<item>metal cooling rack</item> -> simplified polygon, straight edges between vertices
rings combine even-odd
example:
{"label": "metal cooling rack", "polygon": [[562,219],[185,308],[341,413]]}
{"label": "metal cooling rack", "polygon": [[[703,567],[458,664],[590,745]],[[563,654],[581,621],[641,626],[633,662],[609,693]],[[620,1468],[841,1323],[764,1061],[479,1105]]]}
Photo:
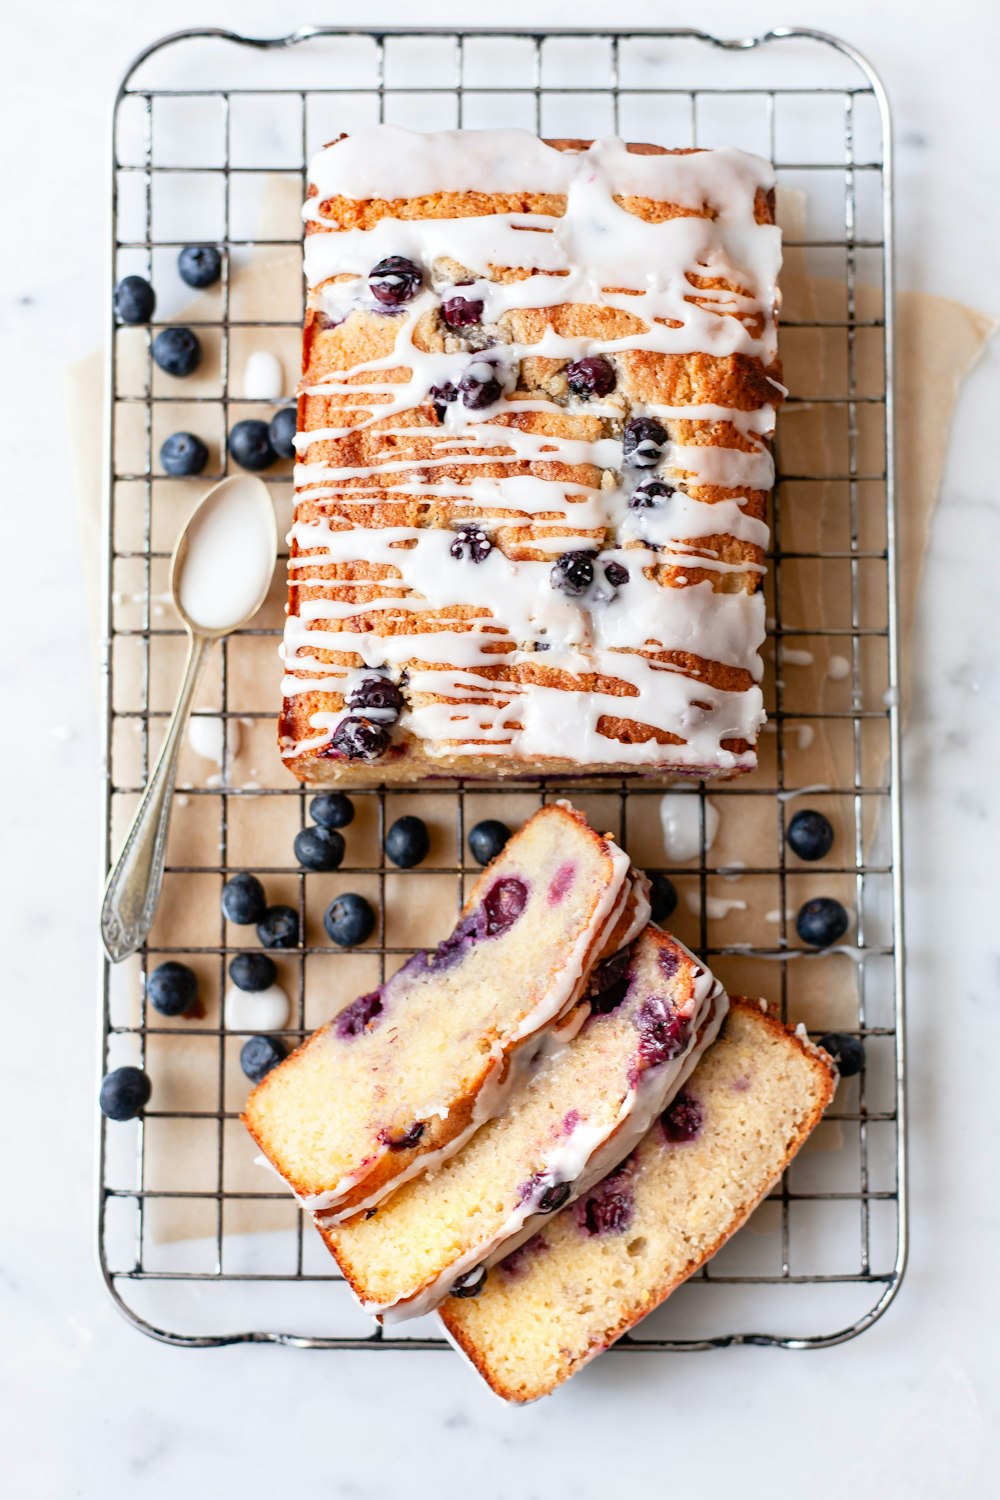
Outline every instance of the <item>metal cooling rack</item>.
{"label": "metal cooling rack", "polygon": [[[154,278],[154,260],[188,241],[215,240],[224,252],[217,316],[203,321],[219,335],[219,392],[198,399],[199,414],[229,426],[234,339],[248,324],[233,306],[233,269],[245,252],[295,250],[298,234],[262,240],[234,219],[235,198],[244,182],[291,177],[303,188],[308,156],[337,130],[374,118],[432,127],[521,123],[545,135],[588,136],[609,131],[675,145],[740,143],[773,159],[780,184],[805,187],[815,231],[785,243],[842,286],[843,317],[782,321],[786,364],[795,328],[821,328],[838,346],[843,388],[815,397],[793,386],[787,409],[832,403],[844,416],[841,462],[782,475],[775,496],[769,590],[775,643],[812,636],[846,653],[848,706],[820,713],[796,704],[778,669],[770,702],[774,767],[708,794],[727,817],[773,812],[773,861],[750,870],[711,863],[706,843],[706,788],[698,789],[701,848],[697,862],[669,874],[698,895],[692,941],[726,979],[728,964],[756,962],[765,989],[794,1020],[800,1003],[792,975],[827,976],[831,958],[791,965],[787,897],[846,880],[855,906],[856,1032],[867,1040],[866,1072],[841,1086],[825,1125],[839,1149],[816,1155],[804,1184],[793,1169],[754,1220],[770,1215],[765,1233],[746,1231],[617,1348],[666,1351],[751,1342],[801,1348],[843,1342],[876,1321],[896,1293],[906,1260],[906,1210],[898,683],[893,474],[891,163],[889,106],[877,77],[852,47],[819,32],[788,30],[730,42],[687,30],[526,32],[308,28],[289,37],[257,40],[207,28],[169,35],[146,50],[127,72],[114,105],[110,289],[129,270]],[[412,1337],[385,1336],[358,1313],[326,1252],[278,1185],[231,1186],[240,1099],[231,1097],[232,1059],[219,1011],[196,1035],[214,1057],[207,1096],[171,1111],[152,1103],[143,1120],[99,1129],[99,1236],[101,1269],[118,1306],[139,1329],[166,1342],[193,1345],[268,1341],[322,1348],[440,1348],[418,1323]],[[186,398],[156,389],[149,347],[157,325],[145,331],[145,389],[122,390],[117,331],[109,301],[105,634],[107,832],[101,873],[110,864],[122,819],[142,788],[167,710],[150,696],[157,651],[181,632],[155,605],[155,582],[170,550],[154,523],[173,482],[155,471],[157,406]],[[454,857],[440,857],[433,876],[454,883],[459,904],[469,865],[464,835],[482,800],[481,787],[454,785],[355,794],[370,827],[372,856],[337,871],[339,889],[366,881],[378,899],[379,928],[370,952],[380,974],[409,948],[394,941],[385,896],[423,872],[387,872],[381,851],[388,804],[436,797],[436,817],[452,824]],[[185,955],[225,986],[226,934],[222,919],[213,942],[195,944],[162,934],[125,973],[103,966],[101,1070],[128,1060],[144,1065],[160,1042],[195,1039],[145,1007],[145,972],[169,954]],[[842,811],[847,860],[818,867],[786,864],[786,802],[798,789],[785,753],[805,720],[838,734],[843,774],[810,800]],[[306,794],[290,784],[190,788],[191,802],[218,820],[218,860],[167,868],[167,880],[187,882],[190,904],[219,896],[237,823],[249,804],[279,799],[305,824]],[[649,823],[663,786],[645,780],[494,788],[489,811],[524,810],[568,790],[627,846]],[[735,874],[777,895],[779,909],[763,943],[730,943],[706,910],[709,886]],[[843,571],[845,623],[822,629],[782,618],[783,583],[792,567],[818,565]],[[291,838],[281,838],[266,876],[294,882],[306,946],[288,957],[296,976],[294,1042],[307,1030],[307,966],[344,957],[308,940],[312,878],[288,864]],[[795,550],[793,499],[818,483],[842,499],[843,541],[817,554]],[[221,644],[220,713],[225,725],[271,720],[278,675],[265,674],[257,708],[230,701],[233,654],[281,631],[277,621]],[[151,1183],[149,1133],[181,1125],[202,1131],[197,1179]],[[179,173],[192,203],[211,187],[219,208],[213,229],[160,219],[159,195]],[[230,1237],[229,1214],[272,1211],[280,1202],[290,1212],[287,1228]],[[164,1246],[148,1220],[197,1209],[204,1233]],[[116,459],[119,430],[137,404],[145,427],[139,461]],[[860,339],[877,339],[885,378],[875,390],[858,385]],[[861,570],[878,569],[886,609],[874,620],[862,605]],[[123,615],[115,583],[123,568],[139,572],[138,617]],[[121,651],[139,652],[138,690],[120,702]],[[209,160],[180,151],[186,112],[188,134],[218,142]],[[882,288],[878,316],[859,315],[861,284]],[[277,500],[289,498],[290,476],[269,472]],[[885,774],[870,775],[872,734]],[[281,145],[265,128],[281,115]],[[291,315],[260,326],[299,327]]]}

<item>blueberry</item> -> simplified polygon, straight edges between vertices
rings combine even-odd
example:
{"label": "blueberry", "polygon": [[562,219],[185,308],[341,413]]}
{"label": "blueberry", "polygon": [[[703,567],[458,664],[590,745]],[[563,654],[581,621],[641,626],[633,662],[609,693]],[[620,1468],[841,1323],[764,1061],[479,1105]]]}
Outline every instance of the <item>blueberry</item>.
{"label": "blueberry", "polygon": [[625,462],[639,468],[648,468],[654,466],[661,456],[662,449],[668,440],[668,434],[659,422],[650,418],[635,418],[626,423],[623,440],[623,455]]}
{"label": "blueberry", "polygon": [[296,834],[293,845],[295,856],[301,866],[310,871],[325,872],[337,869],[343,860],[345,849],[344,839],[336,830],[321,826],[303,828]]}
{"label": "blueberry", "polygon": [[271,446],[277,455],[282,458],[291,459],[295,457],[294,439],[297,431],[297,406],[291,405],[279,409],[272,418],[268,426],[268,433]]}
{"label": "blueberry", "polygon": [[545,1189],[537,1203],[537,1212],[544,1214],[555,1212],[564,1205],[571,1193],[571,1184],[567,1182],[554,1184]]}
{"label": "blueberry", "polygon": [[236,423],[229,434],[228,443],[229,453],[237,464],[249,471],[258,472],[272,466],[278,457],[270,441],[268,424],[258,419],[245,419]]}
{"label": "blueberry", "polygon": [[372,715],[371,716],[385,722],[394,722],[405,707],[405,701],[399,688],[390,678],[383,676],[374,676],[363,679],[353,691],[348,701],[348,708]]}
{"label": "blueberry", "polygon": [[221,275],[221,254],[215,246],[207,245],[189,245],[182,249],[178,257],[178,271],[183,281],[190,286],[197,289],[206,288],[219,280]]}
{"label": "blueberry", "polygon": [[270,949],[290,949],[299,945],[299,920],[297,912],[287,905],[278,904],[268,908],[257,925],[258,936],[263,946]]}
{"label": "blueberry", "polygon": [[236,987],[246,992],[259,992],[267,989],[277,981],[277,970],[273,961],[264,953],[247,952],[235,955],[228,966],[230,978]]}
{"label": "blueberry", "polygon": [[149,976],[147,983],[147,996],[156,1010],[166,1016],[178,1016],[190,1010],[197,1000],[198,990],[197,978],[191,969],[183,963],[169,961],[158,966]]}
{"label": "blueberry", "polygon": [[492,544],[488,536],[480,527],[472,526],[460,527],[449,549],[451,556],[457,560],[468,561],[478,564],[485,560],[492,550]]}
{"label": "blueberry", "polygon": [[629,501],[630,508],[653,508],[662,500],[668,498],[675,493],[674,487],[660,480],[650,479],[639,485],[632,494]]}
{"label": "blueberry", "polygon": [[355,812],[353,804],[347,796],[338,792],[320,794],[312,798],[309,804],[309,815],[315,823],[323,827],[337,829],[348,826],[354,820]]}
{"label": "blueberry", "polygon": [[225,883],[222,893],[222,911],[228,920],[238,925],[250,925],[260,921],[264,915],[267,904],[264,889],[257,877],[246,871],[233,876]]}
{"label": "blueberry", "polygon": [[477,324],[481,321],[484,308],[482,300],[467,299],[461,296],[456,296],[443,301],[441,309],[442,318],[449,328],[456,329]]}
{"label": "blueberry", "polygon": [[385,854],[399,868],[410,868],[421,863],[429,853],[430,841],[427,825],[418,817],[410,815],[397,819],[392,825],[385,836]]}
{"label": "blueberry", "polygon": [[334,900],[327,909],[324,916],[324,924],[329,937],[341,947],[354,947],[366,941],[375,929],[376,921],[375,913],[369,902],[361,895],[354,893],[345,893]]}
{"label": "blueberry", "polygon": [[630,986],[630,955],[628,949],[623,949],[598,963],[591,975],[587,994],[593,1015],[609,1015],[624,1001]]}
{"label": "blueberry", "polygon": [[149,1100],[151,1093],[151,1083],[147,1073],[135,1067],[125,1066],[116,1069],[106,1075],[102,1082],[99,1097],[100,1108],[107,1118],[116,1121],[126,1121],[140,1114]]}
{"label": "blueberry", "polygon": [[455,402],[458,398],[459,394],[457,386],[451,382],[446,382],[442,385],[430,387],[429,394],[439,421],[444,421],[445,407]]}
{"label": "blueberry", "polygon": [[560,557],[550,572],[550,581],[553,587],[566,594],[576,597],[583,595],[593,582],[594,574],[594,553],[585,551],[566,552]]}
{"label": "blueberry", "polygon": [[699,1100],[682,1091],[675,1098],[661,1116],[661,1126],[667,1142],[671,1144],[681,1144],[691,1142],[699,1135],[704,1122],[704,1110]]}
{"label": "blueberry", "polygon": [[569,365],[566,372],[569,389],[575,395],[586,398],[593,396],[603,397],[613,392],[616,386],[616,376],[614,368],[610,361],[603,356],[599,355],[580,359]]}
{"label": "blueberry", "polygon": [[375,724],[364,718],[352,715],[342,720],[335,731],[330,742],[329,751],[353,760],[372,761],[382,756],[389,747],[390,741],[389,731],[381,724]]}
{"label": "blueberry", "polygon": [[678,902],[678,894],[671,880],[664,874],[657,872],[650,877],[650,887],[651,919],[654,923],[661,924],[669,920],[676,909]]}
{"label": "blueberry", "polygon": [[502,394],[502,387],[495,371],[495,367],[485,360],[480,359],[473,362],[460,379],[458,389],[463,404],[467,409],[476,411],[485,409],[499,400]]}
{"label": "blueberry", "polygon": [[136,275],[129,275],[120,280],[115,288],[114,299],[115,312],[122,323],[133,325],[149,323],[155,308],[155,294],[149,282],[143,277]]}
{"label": "blueberry", "polygon": [[629,572],[624,566],[614,561],[607,561],[603,566],[605,577],[609,585],[616,589],[621,587],[629,581]]}
{"label": "blueberry", "polygon": [[487,819],[476,824],[468,833],[468,843],[471,854],[478,864],[485,866],[500,853],[511,836],[511,830],[502,822],[496,819]]}
{"label": "blueberry", "polygon": [[485,1265],[481,1265],[459,1277],[453,1285],[449,1294],[454,1297],[464,1299],[477,1297],[483,1290],[486,1284],[488,1276],[488,1271]]}
{"label": "blueberry", "polygon": [[394,1135],[387,1129],[380,1131],[379,1138],[390,1150],[397,1151],[411,1149],[416,1146],[424,1133],[425,1126],[423,1122],[417,1121],[412,1124],[400,1134]]}
{"label": "blueberry", "polygon": [[155,362],[166,374],[178,378],[189,377],[200,364],[202,356],[201,344],[193,331],[187,327],[173,326],[164,329],[155,337],[152,347],[152,355]]}
{"label": "blueberry", "polygon": [[287,1053],[285,1046],[278,1040],[264,1035],[256,1035],[248,1038],[243,1044],[240,1054],[240,1065],[247,1078],[254,1083],[258,1083],[286,1057]]}
{"label": "blueberry", "polygon": [[395,308],[411,300],[418,293],[422,279],[421,270],[410,260],[400,256],[391,256],[379,262],[369,273],[368,281],[373,295],[379,303],[386,307]]}
{"label": "blueberry", "polygon": [[208,450],[205,444],[197,435],[187,432],[176,432],[169,436],[162,445],[160,451],[160,464],[166,474],[176,477],[185,477],[200,474],[205,468],[208,458]]}
{"label": "blueberry", "polygon": [[819,897],[805,903],[798,912],[795,923],[798,935],[803,942],[818,948],[828,947],[837,942],[848,930],[850,923],[849,915],[843,905],[833,898]]}
{"label": "blueberry", "polygon": [[528,899],[528,889],[524,882],[516,877],[506,877],[497,881],[487,893],[482,902],[482,908],[485,915],[484,935],[490,937],[501,935],[513,925],[523,911]]}
{"label": "blueberry", "polygon": [[659,998],[651,998],[642,1005],[636,1018],[635,1023],[640,1035],[639,1056],[645,1067],[653,1068],[680,1055],[686,1046],[689,1035],[689,1025],[686,1018],[672,1009],[669,1003]]}
{"label": "blueberry", "polygon": [[806,861],[815,861],[825,856],[833,845],[834,829],[828,819],[818,811],[804,809],[797,812],[790,821],[786,833],[788,845],[798,857]]}
{"label": "blueberry", "polygon": [[858,1038],[839,1033],[829,1033],[820,1038],[818,1045],[832,1057],[837,1066],[840,1076],[844,1078],[854,1076],[860,1072],[865,1063],[865,1050],[863,1042]]}

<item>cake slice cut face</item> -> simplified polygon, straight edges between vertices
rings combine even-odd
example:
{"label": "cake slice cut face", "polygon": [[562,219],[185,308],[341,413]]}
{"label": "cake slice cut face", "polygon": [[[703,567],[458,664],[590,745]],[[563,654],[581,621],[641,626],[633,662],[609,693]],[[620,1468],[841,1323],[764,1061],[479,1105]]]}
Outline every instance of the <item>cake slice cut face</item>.
{"label": "cake slice cut face", "polygon": [[549,1393],[653,1309],[718,1250],[768,1192],[816,1124],[832,1095],[836,1074],[829,1057],[746,1000],[733,1002],[720,1034],[682,1090],[632,1154],[601,1183],[556,1216],[492,1270],[475,1300],[449,1298],[440,1309],[445,1329],[497,1394],[513,1402],[527,1402]]}
{"label": "cake slice cut face", "polygon": [[565,803],[544,806],[523,825],[474,885],[455,930],[434,952],[418,952],[380,988],[355,1000],[258,1085],[248,1099],[243,1120],[269,1160],[307,1208],[339,1218],[372,1206],[401,1182],[443,1161],[500,1111],[539,1038],[562,1021],[580,997],[593,963],[634,938],[650,915],[644,880],[631,871],[627,856]]}
{"label": "cake slice cut face", "polygon": [[718,1032],[728,1003],[721,985],[675,939],[649,926],[630,948],[599,964],[591,977],[583,1027],[561,1049],[541,1057],[512,1096],[504,1114],[483,1127],[460,1152],[430,1176],[419,1177],[399,1189],[374,1213],[328,1229],[317,1215],[317,1225],[364,1308],[391,1323],[430,1312],[455,1287],[476,1287],[484,1268],[528,1236],[555,1211],[591,1187],[636,1146]]}
{"label": "cake slice cut face", "polygon": [[773,168],[739,150],[676,152],[619,141],[543,141],[521,130],[420,133],[379,125],[330,144],[312,161],[304,264],[307,288],[280,743],[288,768],[303,780],[371,784],[445,775],[496,777],[589,770],[727,776],[752,768],[763,711],[760,687],[767,493],[774,481],[770,442],[781,396],[776,336],[780,235],[773,221]]}

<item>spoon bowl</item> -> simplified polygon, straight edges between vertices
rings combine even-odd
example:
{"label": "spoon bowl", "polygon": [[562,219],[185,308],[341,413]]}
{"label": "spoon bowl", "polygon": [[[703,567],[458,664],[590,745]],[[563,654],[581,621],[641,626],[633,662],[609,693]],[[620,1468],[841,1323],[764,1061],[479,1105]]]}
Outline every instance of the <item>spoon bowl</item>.
{"label": "spoon bowl", "polygon": [[170,570],[170,594],[189,637],[185,669],[165,738],[118,860],[108,878],[101,909],[101,932],[106,953],[117,963],[141,947],[152,927],[162,883],[167,837],[180,746],[196,692],[214,642],[245,626],[263,605],[271,583],[277,551],[277,524],[268,488],[258,477],[240,474],[226,478],[207,492],[186,522],[174,550]]}

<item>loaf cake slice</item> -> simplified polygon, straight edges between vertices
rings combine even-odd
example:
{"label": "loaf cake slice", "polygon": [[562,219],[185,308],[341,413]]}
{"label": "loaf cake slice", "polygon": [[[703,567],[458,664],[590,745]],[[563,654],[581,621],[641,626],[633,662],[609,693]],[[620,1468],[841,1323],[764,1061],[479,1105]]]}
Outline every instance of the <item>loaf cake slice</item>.
{"label": "loaf cake slice", "polygon": [[628,857],[565,802],[543,806],[522,827],[474,884],[455,931],[432,952],[418,952],[380,988],[355,1000],[262,1081],[250,1095],[242,1118],[267,1158],[308,1209],[338,1219],[372,1206],[400,1183],[442,1162],[503,1108],[517,1076],[543,1036],[574,1008],[595,961],[631,941],[649,918],[645,879],[630,870]]}
{"label": "loaf cake slice", "polygon": [[519,130],[417,133],[381,124],[330,144],[311,163],[305,244],[306,308],[280,743],[289,770],[310,782],[394,783],[436,775],[500,778],[534,771],[667,771],[710,778],[752,769],[763,712],[760,684],[767,495],[774,479],[770,444],[780,387],[776,337],[780,235],[773,221],[773,167],[739,150],[676,152],[614,139],[545,141]]}
{"label": "loaf cake slice", "polygon": [[560,1213],[492,1271],[476,1300],[447,1299],[440,1310],[445,1330],[496,1393],[511,1402],[527,1402],[549,1393],[661,1303],[743,1224],[803,1144],[832,1097],[837,1072],[827,1055],[762,1011],[760,1002],[734,1000],[720,1035],[686,1085],[630,1157],[591,1192]]}
{"label": "loaf cake slice", "polygon": [[513,1095],[504,1114],[485,1125],[462,1150],[431,1175],[412,1180],[383,1202],[375,1213],[329,1228],[318,1215],[316,1223],[364,1308],[390,1323],[430,1312],[457,1285],[474,1288],[486,1267],[531,1234],[547,1216],[587,1190],[634,1148],[693,1068],[721,1025],[728,1002],[721,985],[673,938],[651,926],[627,949],[598,965],[590,979],[584,1026],[559,1052],[542,1058]]}

